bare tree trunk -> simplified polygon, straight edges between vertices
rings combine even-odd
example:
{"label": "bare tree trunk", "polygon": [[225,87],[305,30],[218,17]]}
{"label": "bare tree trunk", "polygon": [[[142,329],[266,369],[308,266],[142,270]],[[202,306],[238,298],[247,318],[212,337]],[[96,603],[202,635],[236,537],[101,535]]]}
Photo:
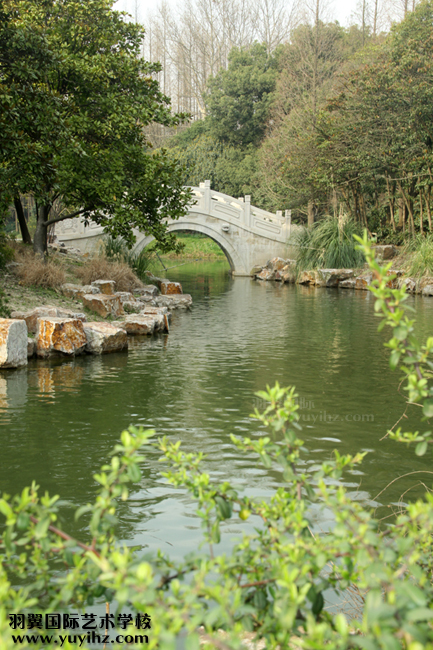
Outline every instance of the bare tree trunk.
{"label": "bare tree trunk", "polygon": [[393,231],[394,232],[396,232],[396,225],[394,215],[394,197],[391,196],[390,186],[389,182],[389,178],[387,174],[386,175],[386,180],[388,197],[390,210],[390,218]]}
{"label": "bare tree trunk", "polygon": [[378,0],[375,0],[374,7],[373,29],[373,36],[376,36],[377,34],[377,28],[378,8]]}
{"label": "bare tree trunk", "polygon": [[34,238],[33,248],[35,253],[43,257],[45,257],[47,253],[47,232],[48,230],[46,222],[48,221],[48,217],[51,207],[51,206],[45,204],[41,206],[37,206],[37,223]]}
{"label": "bare tree trunk", "polygon": [[420,187],[419,194],[420,214],[420,232],[422,235],[424,231],[423,226],[423,208],[422,191]]}
{"label": "bare tree trunk", "polygon": [[23,208],[20,196],[16,196],[14,199],[14,204],[16,211],[22,237],[23,243],[32,245],[32,240],[30,235],[25,217]]}
{"label": "bare tree trunk", "polygon": [[308,204],[307,210],[308,220],[308,227],[312,227],[314,224],[314,206],[313,201],[309,201]]}
{"label": "bare tree trunk", "polygon": [[429,228],[430,233],[432,230],[432,222],[430,204],[430,187],[429,185],[425,194],[426,202],[427,213]]}

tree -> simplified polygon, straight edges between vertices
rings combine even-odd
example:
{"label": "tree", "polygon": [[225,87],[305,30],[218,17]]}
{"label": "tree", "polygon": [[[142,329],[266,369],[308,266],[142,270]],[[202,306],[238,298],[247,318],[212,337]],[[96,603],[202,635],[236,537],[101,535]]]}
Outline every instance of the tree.
{"label": "tree", "polygon": [[[123,14],[112,10],[110,0],[5,0],[1,17],[2,46],[0,76],[3,91],[0,100],[4,122],[9,126],[1,135],[0,191],[16,196],[17,189],[33,192],[37,206],[37,225],[33,244],[38,253],[46,253],[47,228],[56,222],[76,216],[101,224],[112,236],[121,236],[131,245],[134,240],[133,228],[153,235],[164,249],[173,246],[174,237],[168,234],[163,221],[168,217],[175,218],[185,213],[190,196],[183,190],[179,165],[168,159],[164,151],[152,152],[144,135],[144,127],[153,122],[169,126],[178,124],[184,116],[170,114],[169,99],[160,92],[158,84],[152,77],[161,67],[157,64],[150,64],[138,57],[144,33],[140,26],[124,20]],[[60,196],[65,209],[60,215],[53,215],[52,206]],[[14,57],[8,55],[7,48],[11,41],[15,44]],[[40,65],[28,64],[36,50]],[[24,43],[26,34],[32,35],[31,48]]]}
{"label": "tree", "polygon": [[264,136],[276,82],[278,53],[268,55],[266,45],[256,44],[247,49],[233,49],[229,56],[229,64],[227,70],[221,70],[216,76],[209,79],[206,96],[207,118],[195,122],[187,129],[173,137],[168,144],[170,154],[182,164],[185,170],[184,180],[187,185],[196,185],[205,179],[210,179],[214,189],[235,197],[251,193],[257,166],[257,149]]}
{"label": "tree", "polygon": [[256,44],[247,49],[234,48],[229,54],[229,64],[227,70],[222,70],[209,80],[206,100],[210,131],[218,140],[234,146],[244,147],[251,144],[257,146],[264,137],[269,113],[277,78],[277,56],[268,54],[266,45]]}
{"label": "tree", "polygon": [[429,230],[432,230],[431,211],[433,152],[433,103],[431,57],[433,42],[433,3],[424,1],[401,24],[394,27],[384,44],[374,48],[374,61],[368,61],[342,78],[340,92],[330,99],[322,116],[316,144],[316,174],[321,174],[323,182],[333,186],[338,191],[352,216],[380,233],[400,229],[413,235],[418,230],[423,234],[425,215]]}

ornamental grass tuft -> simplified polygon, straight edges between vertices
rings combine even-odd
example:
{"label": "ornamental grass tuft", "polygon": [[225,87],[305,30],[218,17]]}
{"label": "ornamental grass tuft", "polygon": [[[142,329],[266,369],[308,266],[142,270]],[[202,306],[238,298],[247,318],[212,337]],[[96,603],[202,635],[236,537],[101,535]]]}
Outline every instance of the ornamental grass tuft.
{"label": "ornamental grass tuft", "polygon": [[304,229],[296,236],[295,243],[299,248],[299,252],[297,260],[297,272],[319,268],[356,268],[362,266],[365,261],[364,255],[360,251],[356,250],[353,235],[361,235],[361,229],[356,223],[345,215],[341,214],[337,217],[327,216],[309,229]]}

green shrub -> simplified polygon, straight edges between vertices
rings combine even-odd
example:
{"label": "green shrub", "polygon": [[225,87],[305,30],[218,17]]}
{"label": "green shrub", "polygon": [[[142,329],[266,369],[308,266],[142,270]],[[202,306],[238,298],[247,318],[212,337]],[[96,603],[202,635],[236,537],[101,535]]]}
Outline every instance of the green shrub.
{"label": "green shrub", "polygon": [[297,267],[297,272],[319,268],[356,268],[362,266],[365,261],[363,253],[356,249],[353,236],[360,233],[359,226],[346,216],[340,214],[339,218],[328,216],[316,223],[310,228],[301,230],[295,239],[295,243],[299,248]]}
{"label": "green shrub", "polygon": [[129,249],[124,241],[120,238],[106,237],[104,240],[102,250],[102,254],[109,259],[127,264],[140,279],[141,281],[146,279],[145,273],[149,268],[153,260],[153,249],[144,249],[138,253],[135,253]]}
{"label": "green shrub", "polygon": [[[143,557],[116,541],[116,501],[128,498],[128,482],[140,480],[141,446],[151,444],[151,433],[131,428],[123,433],[110,461],[94,478],[101,486],[95,504],[80,507],[75,516],[90,515],[88,540],[75,540],[57,527],[58,497],[39,496],[35,484],[13,499],[4,494],[0,506],[7,525],[0,541],[0,644],[3,650],[16,648],[8,618],[12,613],[77,611],[99,599],[115,603],[116,612],[147,613],[152,620],[148,641],[131,647],[172,650],[185,644],[187,650],[199,650],[201,634],[202,648],[239,649],[248,630],[253,632],[256,642],[264,638],[267,649],[348,650],[354,648],[369,650],[431,650],[433,646],[433,553],[433,495],[427,492],[424,499],[411,504],[391,523],[380,523],[369,509],[350,498],[339,479],[362,461],[363,454],[342,456],[336,451],[333,458],[310,470],[301,457],[306,453],[300,435],[295,390],[275,386],[257,394],[267,407],[254,415],[270,432],[254,440],[231,437],[233,444],[250,454],[255,453],[265,466],[279,473],[281,486],[269,500],[247,497],[227,482],[217,483],[202,467],[203,454],[185,454],[179,446],[164,439],[158,443],[167,467],[162,475],[173,485],[188,491],[197,504],[197,512],[203,528],[204,548],[195,550],[179,563],[162,554]],[[379,268],[365,236],[361,247],[376,277],[371,288],[376,297],[376,309],[392,329],[390,365],[395,369],[402,358],[409,401],[422,404],[425,417],[433,417],[433,386],[429,385],[433,336],[423,346],[413,336],[413,322],[404,314],[405,291],[387,288],[389,267]],[[249,517],[252,525],[227,553],[218,552],[221,534],[228,531],[224,523],[234,519],[238,526]],[[342,607],[334,616],[324,605],[330,591],[346,601],[354,593],[360,606],[359,616],[351,620]],[[399,429],[392,437],[407,444],[416,443],[416,454],[423,455],[432,442],[432,432],[403,433]],[[334,521],[325,534],[313,528],[320,508]],[[87,648],[85,635],[80,648]],[[41,648],[42,642],[27,647]]]}
{"label": "green shrub", "polygon": [[407,271],[408,275],[419,278],[425,275],[433,275],[433,235],[428,234],[424,236],[419,234],[407,240],[402,253],[413,253],[408,264]]}

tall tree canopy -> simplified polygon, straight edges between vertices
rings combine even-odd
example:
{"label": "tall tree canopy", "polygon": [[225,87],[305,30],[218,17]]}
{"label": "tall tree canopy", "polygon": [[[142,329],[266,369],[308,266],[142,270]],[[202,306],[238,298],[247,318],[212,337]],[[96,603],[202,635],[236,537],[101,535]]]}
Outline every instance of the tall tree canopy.
{"label": "tall tree canopy", "polygon": [[195,185],[206,179],[210,179],[213,188],[233,196],[251,193],[253,178],[256,171],[256,159],[258,148],[264,137],[277,78],[278,53],[268,54],[266,46],[255,43],[252,47],[243,49],[234,48],[229,56],[228,70],[222,70],[209,80],[205,98],[207,115],[204,120],[194,122],[189,129],[175,136],[169,144],[172,156],[181,161],[185,168],[185,183]]}
{"label": "tall tree canopy", "polygon": [[[168,126],[178,124],[183,115],[172,116],[169,109],[169,99],[162,94],[152,75],[159,70],[159,64],[149,64],[138,56],[144,33],[141,27],[126,21],[121,13],[112,10],[112,0],[3,0],[0,15],[0,200],[4,202],[25,192],[34,193],[37,207],[37,225],[34,242],[36,251],[43,253],[46,249],[47,229],[54,222],[80,215],[86,221],[92,220],[104,226],[112,235],[121,236],[130,244],[134,241],[133,227],[152,235],[165,247],[173,245],[174,238],[166,232],[165,217],[175,218],[185,213],[190,195],[182,188],[181,168],[162,151],[153,153],[144,135],[144,127],[154,121]],[[60,197],[65,209],[60,215],[53,213],[52,206]]]}

